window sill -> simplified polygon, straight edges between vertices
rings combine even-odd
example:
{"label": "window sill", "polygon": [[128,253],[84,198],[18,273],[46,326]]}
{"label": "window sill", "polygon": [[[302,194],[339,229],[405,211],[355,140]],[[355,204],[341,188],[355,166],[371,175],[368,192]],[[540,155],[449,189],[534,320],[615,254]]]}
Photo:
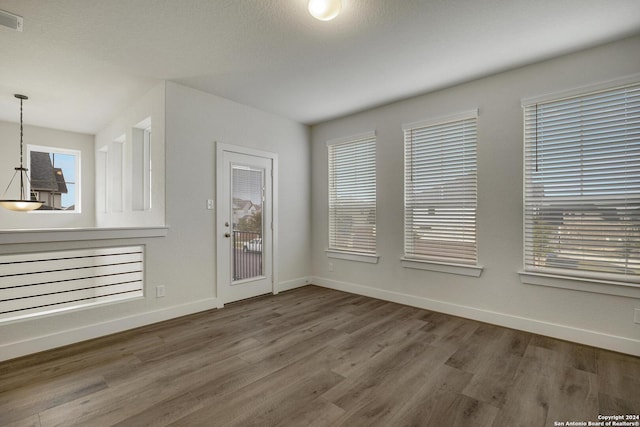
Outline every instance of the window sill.
{"label": "window sill", "polygon": [[375,254],[369,254],[363,253],[351,252],[332,250],[327,249],[325,252],[328,258],[340,259],[352,261],[368,263],[377,264],[379,260],[379,255]]}
{"label": "window sill", "polygon": [[620,282],[591,279],[556,275],[542,273],[519,271],[520,279],[523,284],[535,285],[581,291],[613,295],[636,298],[640,298],[640,285],[631,283]]}
{"label": "window sill", "polygon": [[101,240],[116,239],[136,239],[141,238],[164,237],[168,234],[169,227],[164,226],[162,227],[142,227],[120,228],[80,228],[58,229],[22,230],[12,230],[0,231],[0,245],[7,244],[42,243],[49,242],[76,241]]}
{"label": "window sill", "polygon": [[445,263],[407,258],[402,257],[401,260],[402,266],[405,268],[415,269],[461,275],[473,277],[480,277],[483,270],[483,266],[477,266],[465,265],[450,263]]}

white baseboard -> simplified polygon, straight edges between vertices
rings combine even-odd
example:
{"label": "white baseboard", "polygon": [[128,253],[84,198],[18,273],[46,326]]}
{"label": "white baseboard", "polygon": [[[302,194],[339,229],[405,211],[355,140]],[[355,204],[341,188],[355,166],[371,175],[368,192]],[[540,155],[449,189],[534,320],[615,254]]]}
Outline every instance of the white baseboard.
{"label": "white baseboard", "polygon": [[551,337],[633,355],[640,356],[640,340],[606,334],[600,332],[589,330],[496,312],[411,295],[402,293],[379,289],[352,283],[337,281],[320,277],[310,277],[310,283],[320,286],[406,305],[453,315]]}
{"label": "white baseboard", "polygon": [[[18,342],[0,344],[0,361],[8,360],[19,357],[111,334],[199,312],[215,308],[222,308],[223,306],[217,298],[210,299],[126,317],[63,331]],[[281,292],[308,285],[310,281],[308,277],[302,277],[278,283],[276,292]]]}
{"label": "white baseboard", "polygon": [[18,342],[4,344],[0,344],[0,361],[6,360],[55,348],[127,330],[211,309],[221,307],[216,297],[208,299],[130,316],[67,330]]}
{"label": "white baseboard", "polygon": [[[607,349],[640,357],[640,340],[605,334],[598,332],[490,311],[386,290],[377,289],[362,285],[317,277],[303,277],[279,283],[277,287],[278,292],[289,290],[312,284],[328,288],[453,315],[579,343]],[[200,301],[85,326],[14,343],[0,344],[0,361],[7,360],[135,328],[223,306],[216,297]]]}
{"label": "white baseboard", "polygon": [[278,283],[276,290],[278,292],[282,292],[305,286],[311,283],[309,277],[302,277]]}

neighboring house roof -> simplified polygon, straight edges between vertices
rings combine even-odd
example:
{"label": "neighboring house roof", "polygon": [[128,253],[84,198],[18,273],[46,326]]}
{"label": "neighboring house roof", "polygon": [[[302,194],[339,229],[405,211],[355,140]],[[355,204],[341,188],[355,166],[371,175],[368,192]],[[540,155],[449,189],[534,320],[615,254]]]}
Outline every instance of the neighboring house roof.
{"label": "neighboring house roof", "polygon": [[59,192],[65,194],[68,192],[68,191],[63,173],[61,168],[54,168],[55,178],[57,182],[57,187]]}
{"label": "neighboring house roof", "polygon": [[30,154],[30,181],[32,190],[37,191],[57,191],[58,187],[52,163],[48,153],[43,152],[31,151]]}
{"label": "neighboring house roof", "polygon": [[243,209],[243,207],[248,201],[243,199],[237,198],[233,198],[233,208],[234,210],[238,210]]}
{"label": "neighboring house roof", "polygon": [[61,168],[55,168],[53,167],[49,153],[44,152],[30,151],[30,175],[31,189],[34,191],[42,191],[62,193],[66,194],[68,191]]}
{"label": "neighboring house roof", "polygon": [[238,198],[234,198],[233,201],[233,206],[234,210],[242,210],[247,211],[253,207],[254,206],[258,207],[259,206],[255,205],[249,200],[242,199]]}

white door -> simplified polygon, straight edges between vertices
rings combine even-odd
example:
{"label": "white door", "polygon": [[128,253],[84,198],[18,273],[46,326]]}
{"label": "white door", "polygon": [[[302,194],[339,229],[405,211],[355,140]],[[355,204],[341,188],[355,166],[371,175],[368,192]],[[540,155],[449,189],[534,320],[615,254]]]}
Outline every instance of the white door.
{"label": "white door", "polygon": [[273,158],[239,152],[247,150],[224,145],[217,152],[217,235],[218,297],[223,304],[273,292],[273,223],[272,218],[274,210],[273,201]]}

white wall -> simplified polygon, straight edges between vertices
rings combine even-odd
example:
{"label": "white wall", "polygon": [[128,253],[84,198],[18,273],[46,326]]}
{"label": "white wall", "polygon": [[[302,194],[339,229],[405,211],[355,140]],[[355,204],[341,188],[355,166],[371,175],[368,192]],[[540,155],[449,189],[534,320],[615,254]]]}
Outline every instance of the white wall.
{"label": "white wall", "polygon": [[[36,145],[77,150],[81,151],[81,213],[73,212],[35,212],[29,213],[9,211],[5,209],[0,209],[0,230],[87,227],[94,227],[94,199],[93,195],[94,181],[93,171],[94,167],[94,157],[93,150],[94,136],[92,135],[57,130],[33,126],[24,125],[24,164],[27,165],[27,145]],[[0,121],[0,195],[3,199],[3,194],[14,172],[14,168],[19,166],[19,149],[20,127],[19,123],[15,123]],[[6,198],[17,198],[19,191],[19,175],[12,184]]]}
{"label": "white wall", "polygon": [[[0,360],[6,359],[174,317],[217,307],[215,275],[215,211],[206,209],[206,199],[215,199],[215,141],[245,146],[278,153],[280,169],[279,206],[280,288],[302,283],[310,270],[310,153],[308,127],[222,98],[170,83],[166,83],[166,218],[168,229],[165,237],[136,237],[132,231],[130,238],[109,238],[123,235],[122,231],[115,230],[87,231],[84,235],[95,233],[95,240],[69,241],[54,241],[46,243],[0,244],[0,254],[78,248],[144,244],[146,254],[145,297],[137,300],[4,324],[0,326]],[[166,298],[155,298],[155,288],[158,284],[166,286]]]}
{"label": "white wall", "polygon": [[[633,308],[640,308],[640,291],[632,298],[522,284],[517,273],[522,267],[522,203],[523,139],[521,99],[613,79],[640,72],[640,36],[481,79],[312,127],[312,272],[314,281],[323,285],[567,339],[611,348],[640,355],[640,325],[633,323]],[[402,268],[399,260],[403,253],[403,141],[402,124],[474,109],[479,108],[478,131],[478,227],[479,261],[485,268],[480,278]],[[327,140],[370,131],[377,130],[377,220],[379,264],[368,264],[327,258],[324,252],[328,245],[327,174]],[[328,262],[333,262],[335,272],[328,271]]]}
{"label": "white wall", "polygon": [[[112,121],[96,135],[94,155],[98,174],[102,173],[101,152],[107,151],[107,185],[106,206],[102,202],[105,198],[102,179],[98,176],[95,187],[96,197],[100,202],[96,206],[96,227],[120,227],[163,226],[165,222],[165,85],[163,81]],[[151,210],[133,210],[132,165],[133,158],[132,137],[134,126],[150,117],[151,119],[152,134],[151,151],[151,159],[153,166],[152,181]]]}
{"label": "white wall", "polygon": [[[214,281],[215,257],[215,211],[206,209],[206,199],[215,199],[215,142],[237,145],[277,153],[279,164],[279,279],[281,283],[305,278],[309,274],[310,234],[310,160],[308,128],[294,122],[209,94],[172,83],[167,83],[167,140],[172,142],[167,146],[167,222],[173,231],[176,223],[183,224],[179,236],[175,235],[176,252],[186,255],[182,261],[212,285]],[[185,281],[179,274],[171,274],[177,282]]]}

